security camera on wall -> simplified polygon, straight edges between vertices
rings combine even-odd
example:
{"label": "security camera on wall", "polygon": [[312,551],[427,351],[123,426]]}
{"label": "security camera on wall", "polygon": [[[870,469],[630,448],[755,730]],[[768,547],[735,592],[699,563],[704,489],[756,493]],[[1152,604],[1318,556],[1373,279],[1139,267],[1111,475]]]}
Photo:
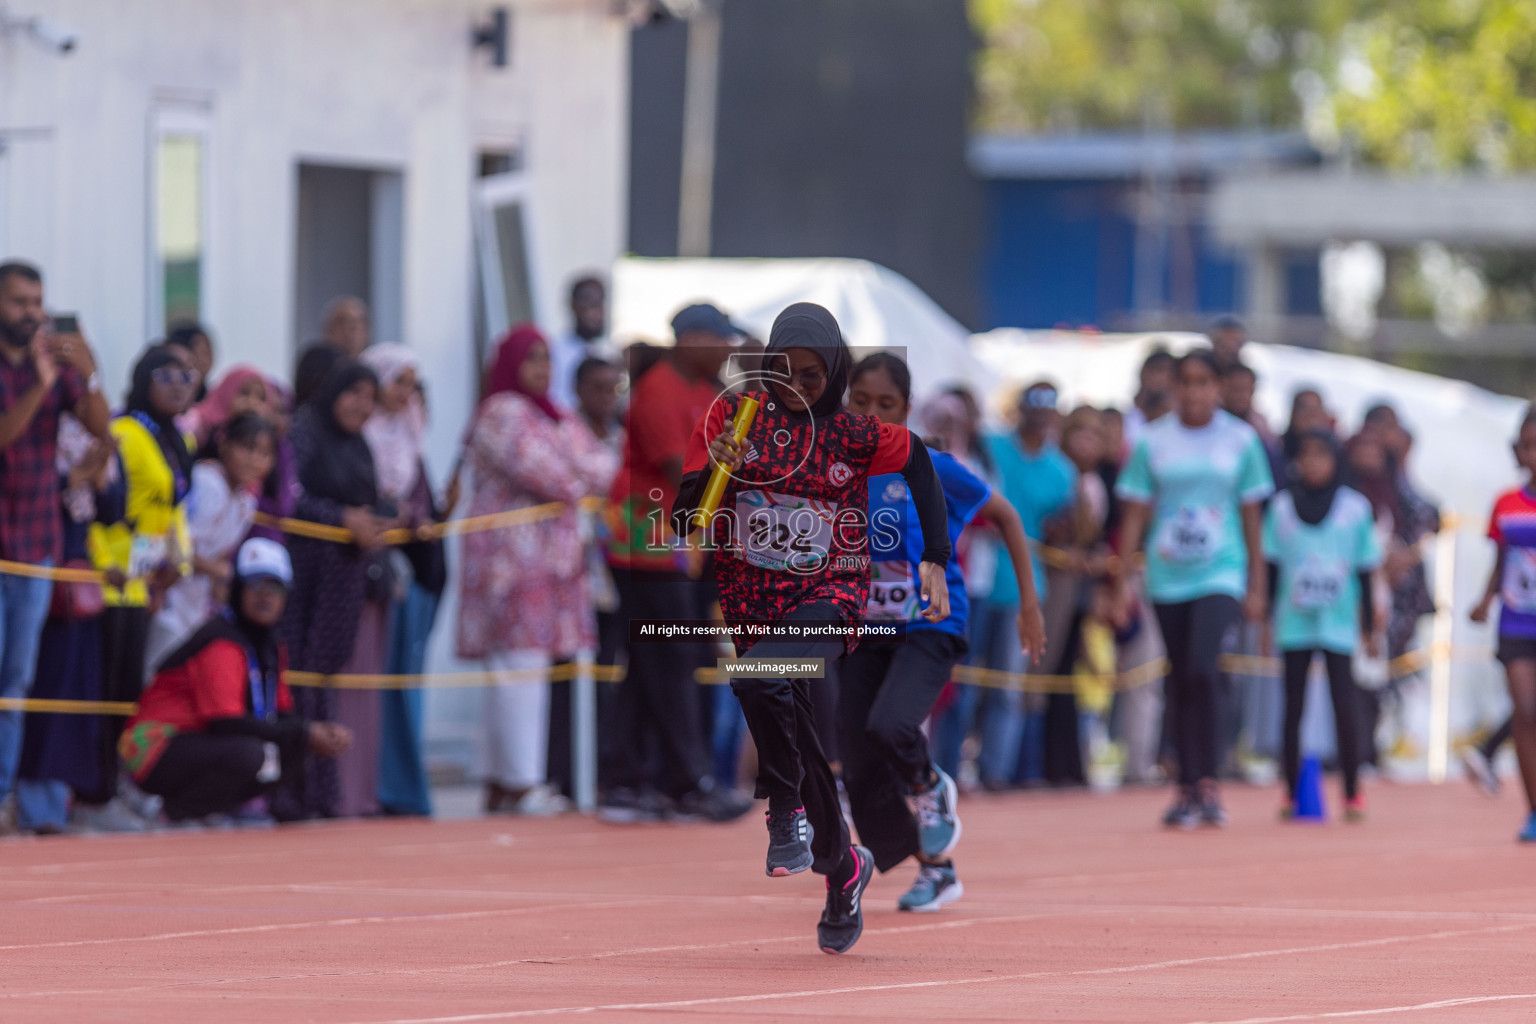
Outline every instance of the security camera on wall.
{"label": "security camera on wall", "polygon": [[70,53],[78,44],[79,32],[63,23],[43,16],[19,17],[0,7],[0,35],[24,34],[31,38],[33,42],[61,55]]}
{"label": "security camera on wall", "polygon": [[77,44],[79,36],[77,31],[58,21],[43,17],[35,17],[30,21],[30,33],[34,39],[45,46],[62,54],[70,53]]}

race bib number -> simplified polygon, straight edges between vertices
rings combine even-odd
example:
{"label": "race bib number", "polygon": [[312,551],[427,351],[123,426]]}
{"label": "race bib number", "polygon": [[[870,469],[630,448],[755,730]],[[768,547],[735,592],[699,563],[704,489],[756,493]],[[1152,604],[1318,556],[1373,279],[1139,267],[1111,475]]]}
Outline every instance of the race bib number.
{"label": "race bib number", "polygon": [[1291,580],[1290,599],[1294,606],[1304,611],[1318,611],[1331,607],[1343,598],[1347,581],[1347,567],[1338,560],[1328,560],[1312,557],[1296,571]]}
{"label": "race bib number", "polygon": [[909,563],[888,561],[873,563],[868,603],[865,617],[867,621],[889,621],[911,622],[919,618],[921,610],[920,589],[913,580]]}
{"label": "race bib number", "polygon": [[1536,614],[1536,550],[1523,548],[1510,548],[1507,553],[1504,567],[1501,594],[1505,608],[1520,614]]}
{"label": "race bib number", "polygon": [[127,574],[128,578],[140,578],[148,576],[166,561],[167,544],[165,536],[150,536],[135,534],[131,541]]}
{"label": "race bib number", "polygon": [[1197,565],[1213,560],[1221,544],[1223,523],[1220,511],[1214,508],[1183,507],[1162,523],[1157,546],[1158,552],[1166,561],[1188,565]]}
{"label": "race bib number", "polygon": [[819,570],[827,565],[833,536],[833,519],[838,504],[764,491],[744,491],[737,498],[737,511],[739,527],[743,535],[742,557],[752,566],[775,571],[807,572]]}

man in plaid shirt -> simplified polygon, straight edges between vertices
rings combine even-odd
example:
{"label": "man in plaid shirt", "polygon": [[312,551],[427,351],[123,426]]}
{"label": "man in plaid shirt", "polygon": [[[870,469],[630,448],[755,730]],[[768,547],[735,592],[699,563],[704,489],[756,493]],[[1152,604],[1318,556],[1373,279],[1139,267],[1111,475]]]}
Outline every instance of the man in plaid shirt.
{"label": "man in plaid shirt", "polygon": [[[60,413],[71,410],[95,436],[110,442],[108,407],[101,392],[93,353],[80,334],[54,334],[44,314],[42,275],[27,263],[0,263],[0,560],[48,566],[60,560],[63,540],[56,452]],[[50,604],[52,582],[5,573],[0,565],[0,697],[26,697],[32,687],[40,638]],[[0,711],[0,832],[12,825],[14,812],[10,806],[21,745],[21,712]]]}

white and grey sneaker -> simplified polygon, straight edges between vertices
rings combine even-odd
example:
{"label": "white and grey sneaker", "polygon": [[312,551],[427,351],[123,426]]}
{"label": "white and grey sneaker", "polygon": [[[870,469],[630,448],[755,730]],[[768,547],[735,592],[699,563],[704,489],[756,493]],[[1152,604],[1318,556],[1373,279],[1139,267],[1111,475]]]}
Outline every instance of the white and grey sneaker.
{"label": "white and grey sneaker", "polygon": [[1500,793],[1502,786],[1501,781],[1494,770],[1490,759],[1480,748],[1473,746],[1462,755],[1462,763],[1470,778],[1487,796],[1495,796]]}
{"label": "white and grey sneaker", "polygon": [[528,789],[518,800],[513,809],[513,813],[523,816],[534,817],[553,817],[569,812],[573,806],[570,800],[546,784],[539,784]]}
{"label": "white and grey sneaker", "polygon": [[135,812],[120,795],[101,805],[76,804],[71,813],[70,830],[74,832],[99,832],[108,833],[143,832],[151,829],[155,819],[146,819]]}

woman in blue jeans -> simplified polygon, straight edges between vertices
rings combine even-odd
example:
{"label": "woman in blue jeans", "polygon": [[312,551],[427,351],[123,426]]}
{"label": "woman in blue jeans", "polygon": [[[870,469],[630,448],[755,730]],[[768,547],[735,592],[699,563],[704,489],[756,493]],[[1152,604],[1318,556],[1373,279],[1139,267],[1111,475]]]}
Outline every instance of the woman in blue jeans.
{"label": "woman in blue jeans", "polygon": [[1262,506],[1274,489],[1267,456],[1254,428],[1218,408],[1220,391],[1216,367],[1209,350],[1197,349],[1186,354],[1177,365],[1175,410],[1148,425],[1118,479],[1116,491],[1124,503],[1120,552],[1124,564],[1130,564],[1145,542],[1146,586],[1163,634],[1170,668],[1165,680],[1165,714],[1179,762],[1179,793],[1163,819],[1167,827],[1223,826],[1227,821],[1217,788],[1220,669],[1217,665],[1225,637],[1245,615],[1253,622],[1264,620],[1267,602],[1266,571],[1261,542]]}

